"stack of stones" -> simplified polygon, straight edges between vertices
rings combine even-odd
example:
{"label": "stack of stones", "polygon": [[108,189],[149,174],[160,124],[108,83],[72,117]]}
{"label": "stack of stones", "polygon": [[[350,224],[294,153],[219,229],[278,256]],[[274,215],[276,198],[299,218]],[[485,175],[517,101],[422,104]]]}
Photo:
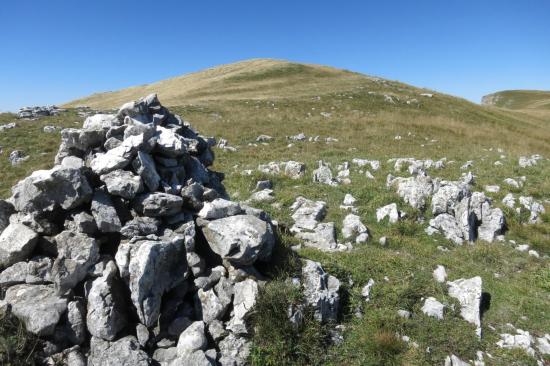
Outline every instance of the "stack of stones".
{"label": "stack of stones", "polygon": [[[16,184],[9,199],[0,203],[0,282],[1,292],[0,310],[10,312],[24,323],[27,330],[40,336],[43,341],[43,358],[48,364],[92,365],[241,365],[245,363],[250,349],[248,321],[264,278],[254,265],[269,261],[276,239],[273,223],[265,212],[227,199],[222,183],[223,175],[209,169],[215,158],[211,150],[216,141],[202,137],[180,118],[162,106],[154,94],[136,101],[124,104],[116,115],[98,114],[87,118],[82,129],[64,129],[61,134],[62,141],[53,169],[36,171]],[[325,308],[333,309],[329,317],[333,319],[338,301],[338,281],[334,279],[326,283],[328,276],[317,263],[311,263],[303,272],[303,283],[309,305],[318,308],[319,319],[327,318]],[[324,281],[312,281],[320,275]]]}

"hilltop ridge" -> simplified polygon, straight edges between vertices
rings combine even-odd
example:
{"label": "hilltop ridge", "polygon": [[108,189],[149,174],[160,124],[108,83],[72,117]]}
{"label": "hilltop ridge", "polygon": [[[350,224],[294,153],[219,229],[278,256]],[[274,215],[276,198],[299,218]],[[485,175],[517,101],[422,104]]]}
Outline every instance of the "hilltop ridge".
{"label": "hilltop ridge", "polygon": [[534,90],[504,90],[483,96],[481,102],[482,105],[488,105],[515,110],[523,110],[527,109],[536,110],[550,110],[550,91]]}

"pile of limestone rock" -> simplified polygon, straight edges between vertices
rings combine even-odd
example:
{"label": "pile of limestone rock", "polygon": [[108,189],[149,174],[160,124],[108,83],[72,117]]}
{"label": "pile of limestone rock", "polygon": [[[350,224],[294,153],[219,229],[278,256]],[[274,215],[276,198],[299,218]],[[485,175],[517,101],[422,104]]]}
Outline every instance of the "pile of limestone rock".
{"label": "pile of limestone rock", "polygon": [[[208,169],[215,159],[211,149],[215,141],[201,136],[179,117],[162,106],[154,94],[124,105],[116,114],[98,114],[87,118],[82,129],[66,129],[61,132],[61,144],[53,169],[36,171],[15,185],[8,200],[0,202],[0,311],[10,312],[24,323],[28,331],[42,338],[42,359],[48,364],[91,365],[240,365],[245,363],[250,351],[250,319],[261,286],[266,280],[256,264],[269,261],[276,242],[275,224],[265,212],[227,199],[222,183],[223,175]],[[339,280],[325,273],[318,263],[307,261],[296,284],[304,289],[304,305],[313,307],[318,320],[335,320],[339,303]],[[299,314],[292,310],[292,319],[300,319]]]}
{"label": "pile of limestone rock", "polygon": [[26,118],[28,119],[33,118],[37,118],[45,116],[51,116],[59,114],[62,110],[55,106],[35,106],[31,107],[24,107],[19,110],[18,115],[19,118]]}

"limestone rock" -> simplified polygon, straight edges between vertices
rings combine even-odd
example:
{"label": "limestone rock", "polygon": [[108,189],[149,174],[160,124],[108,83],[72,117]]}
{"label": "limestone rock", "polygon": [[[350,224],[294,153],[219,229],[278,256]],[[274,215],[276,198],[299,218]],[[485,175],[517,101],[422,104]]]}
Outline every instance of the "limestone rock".
{"label": "limestone rock", "polygon": [[38,234],[26,226],[21,224],[9,224],[0,235],[0,269],[11,266],[11,265],[24,260],[31,254],[38,240]]}
{"label": "limestone rock", "polygon": [[402,215],[400,211],[397,209],[397,205],[396,203],[392,203],[385,206],[381,207],[376,210],[376,215],[378,223],[379,222],[383,220],[387,217],[388,217],[389,223],[395,223],[399,220]]}
{"label": "limestone rock", "polygon": [[114,340],[119,331],[123,329],[127,322],[126,309],[125,307],[126,303],[123,296],[123,291],[117,275],[117,269],[114,262],[108,262],[103,272],[102,276],[86,283],[87,303],[87,313],[86,317],[88,330],[92,336],[107,340]]}
{"label": "limestone rock", "polygon": [[313,201],[300,196],[299,196],[290,208],[292,212],[292,217],[294,224],[290,231],[298,232],[304,229],[309,230],[313,230],[319,222],[323,220],[326,214],[326,203],[322,201]]}
{"label": "limestone rock", "polygon": [[449,240],[458,245],[462,244],[464,239],[463,236],[463,232],[456,221],[454,217],[447,213],[443,213],[430,220],[429,224],[430,226],[427,231],[429,235],[433,232],[440,232]]}
{"label": "limestone rock", "polygon": [[263,189],[265,190],[258,191],[253,193],[247,201],[248,202],[271,202],[275,200],[272,189]]}
{"label": "limestone rock", "polygon": [[62,294],[76,286],[81,281],[85,278],[89,270],[99,259],[99,246],[95,239],[84,234],[68,231],[64,231],[56,236],[55,239],[58,251],[58,256],[53,264],[52,271],[52,277],[58,292]]}
{"label": "limestone rock", "polygon": [[443,315],[444,305],[432,297],[429,297],[425,299],[424,304],[421,309],[422,312],[427,315],[433,317],[437,319],[443,319]]}
{"label": "limestone rock", "polygon": [[312,231],[301,231],[295,234],[296,237],[303,240],[305,246],[316,248],[323,251],[334,251],[340,248],[336,240],[336,235],[335,226],[333,222],[327,223],[318,223]]}
{"label": "limestone rock", "polygon": [[219,362],[221,366],[242,366],[246,365],[251,349],[251,345],[249,341],[242,337],[230,333],[229,335],[222,340],[219,344],[220,353],[220,357]]}
{"label": "limestone rock", "polygon": [[149,366],[153,365],[152,361],[147,354],[147,353],[140,349],[139,341],[133,336],[127,336],[112,342],[106,341],[92,336],[90,343],[90,353],[88,359],[88,366],[110,366],[114,365],[121,366]]}
{"label": "limestone rock", "polygon": [[0,273],[0,286],[5,288],[13,285],[26,283],[29,284],[43,284],[51,281],[51,276],[52,260],[47,257],[36,257],[26,262],[18,262],[7,268]]}
{"label": "limestone rock", "polygon": [[258,289],[258,284],[253,279],[246,279],[246,280],[236,283],[234,287],[233,312],[233,315],[226,328],[236,334],[247,334],[246,321],[253,310],[259,290]]}
{"label": "limestone rock", "polygon": [[241,214],[243,210],[239,204],[239,203],[231,201],[222,198],[218,198],[210,202],[206,202],[201,210],[199,211],[198,216],[205,219],[210,220],[214,220]]}
{"label": "limestone rock", "polygon": [[320,321],[336,321],[338,317],[340,302],[339,287],[340,289],[340,282],[337,278],[326,273],[318,262],[309,260],[305,260],[302,269],[302,278],[304,293],[306,304],[313,307],[315,318]]}
{"label": "limestone rock", "polygon": [[178,356],[182,356],[188,354],[190,354],[196,351],[206,349],[208,342],[205,333],[205,325],[203,321],[196,321],[184,330],[179,337],[177,347],[177,352]]}
{"label": "limestone rock", "polygon": [[101,190],[96,190],[92,200],[91,211],[98,228],[102,233],[119,232],[121,229],[121,223],[116,210],[110,196]]}
{"label": "limestone rock", "polygon": [[439,283],[443,283],[446,281],[447,275],[446,271],[444,266],[440,265],[437,265],[436,269],[433,272],[433,277],[435,281]]}
{"label": "limestone rock", "polygon": [[133,199],[137,193],[140,193],[143,189],[143,188],[140,176],[136,176],[129,171],[121,170],[115,170],[101,176],[100,178],[106,185],[107,189],[110,194],[122,197],[128,199]]}
{"label": "limestone rock", "polygon": [[187,265],[183,238],[177,238],[171,241],[154,241],[150,240],[138,242],[131,244],[121,244],[115,258],[121,275],[128,283],[130,289],[131,297],[141,323],[148,327],[152,326],[157,320],[159,315],[162,295],[184,281],[187,275]]}
{"label": "limestone rock", "polygon": [[349,239],[356,236],[356,243],[363,243],[367,241],[368,237],[368,230],[366,226],[361,222],[361,218],[354,214],[349,214],[344,218],[343,223],[342,234],[345,239]]}
{"label": "limestone rock", "polygon": [[330,168],[327,164],[322,161],[319,161],[319,167],[315,170],[313,172],[313,182],[325,184],[333,186],[339,185],[338,184],[337,180],[333,178],[332,172]]}
{"label": "limestone rock", "polygon": [[52,335],[62,315],[67,310],[67,300],[61,298],[57,295],[53,285],[35,285],[21,284],[10,287],[6,292],[4,301],[11,305],[13,314],[23,322],[29,332],[39,335],[45,336]]}
{"label": "limestone rock", "polygon": [[9,225],[9,219],[12,214],[16,212],[12,204],[7,201],[3,200],[0,200],[0,234],[2,233],[5,228]]}
{"label": "limestone rock", "polygon": [[266,260],[270,258],[273,247],[275,243],[275,238],[271,224],[250,215],[237,215],[211,221],[203,228],[203,233],[210,246],[213,251],[224,259],[236,264],[243,265],[248,265],[253,263],[257,260]]}
{"label": "limestone rock", "polygon": [[85,203],[89,202],[92,196],[92,190],[87,180],[78,169],[65,168],[60,166],[57,166],[49,170],[39,170],[34,172],[28,177],[18,182],[12,189],[12,195],[11,200],[16,210],[26,212],[34,212],[51,211],[58,207],[67,210],[73,209]]}
{"label": "limestone rock", "polygon": [[137,211],[145,216],[153,217],[166,216],[170,216],[179,213],[182,207],[183,201],[181,197],[165,193],[157,192],[155,193],[149,193],[137,196],[134,202],[134,206]]}
{"label": "limestone rock", "polygon": [[160,177],[156,169],[155,163],[151,156],[147,153],[139,150],[135,159],[132,163],[134,170],[142,179],[145,185],[151,192],[155,192],[158,188],[160,183]]}
{"label": "limestone rock", "polygon": [[461,316],[470,323],[476,326],[476,333],[480,338],[481,334],[481,328],[480,309],[482,293],[482,281],[481,277],[477,276],[469,279],[461,279],[448,283],[449,296],[456,298],[461,305]]}

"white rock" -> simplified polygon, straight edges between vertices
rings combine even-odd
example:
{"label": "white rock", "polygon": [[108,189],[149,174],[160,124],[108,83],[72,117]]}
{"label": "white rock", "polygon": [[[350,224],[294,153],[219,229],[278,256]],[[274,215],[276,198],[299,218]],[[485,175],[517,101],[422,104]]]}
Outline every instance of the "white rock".
{"label": "white rock", "polygon": [[482,281],[481,277],[477,276],[469,279],[459,279],[455,281],[446,283],[448,284],[449,297],[450,296],[457,299],[461,305],[461,316],[468,322],[476,326],[476,334],[481,338],[481,324],[480,311],[482,292]]}
{"label": "white rock", "polygon": [[26,226],[21,224],[14,223],[7,226],[0,235],[0,270],[21,261],[25,260],[32,252],[38,240],[38,234]]}
{"label": "white rock", "polygon": [[399,220],[401,215],[400,211],[398,211],[396,203],[392,203],[390,204],[377,209],[376,212],[377,221],[379,222],[388,217],[390,223],[395,223]]}
{"label": "white rock", "polygon": [[444,266],[440,265],[437,265],[436,269],[433,272],[433,277],[437,283],[443,283],[446,281],[447,275],[446,271]]}
{"label": "white rock", "polygon": [[434,298],[432,297],[428,297],[427,299],[426,297],[424,304],[421,309],[422,312],[427,315],[439,319],[443,319],[443,311],[445,306]]}
{"label": "white rock", "polygon": [[366,285],[362,288],[361,293],[366,302],[370,301],[370,294],[371,290],[375,283],[373,279],[371,279],[373,278],[369,279]]}
{"label": "white rock", "polygon": [[177,352],[178,356],[183,356],[183,355],[192,353],[198,350],[203,350],[207,348],[208,342],[205,333],[205,325],[203,321],[195,321],[180,334],[177,345]]}

